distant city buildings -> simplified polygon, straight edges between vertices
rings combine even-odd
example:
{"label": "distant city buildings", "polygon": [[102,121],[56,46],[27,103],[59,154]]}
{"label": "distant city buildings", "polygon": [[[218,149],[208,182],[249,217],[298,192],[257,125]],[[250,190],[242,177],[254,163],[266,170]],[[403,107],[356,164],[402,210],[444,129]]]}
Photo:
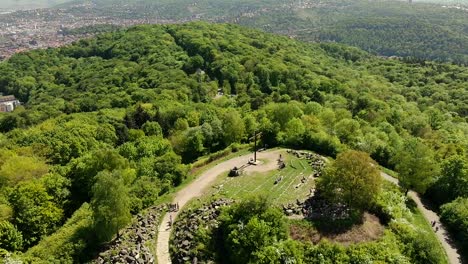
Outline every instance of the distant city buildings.
{"label": "distant city buildings", "polygon": [[7,95],[9,96],[0,96],[0,112],[9,112],[13,111],[16,107],[20,105],[19,99],[18,101],[15,97],[16,96],[11,95]]}

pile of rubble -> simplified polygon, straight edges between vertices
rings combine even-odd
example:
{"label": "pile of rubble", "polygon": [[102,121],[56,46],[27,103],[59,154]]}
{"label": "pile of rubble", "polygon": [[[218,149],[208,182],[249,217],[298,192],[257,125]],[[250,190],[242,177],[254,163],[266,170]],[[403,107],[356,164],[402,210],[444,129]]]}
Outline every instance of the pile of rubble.
{"label": "pile of rubble", "polygon": [[346,205],[339,203],[329,203],[319,192],[312,189],[311,192],[311,197],[303,202],[297,200],[296,203],[292,204],[283,205],[283,211],[287,216],[296,215],[302,215],[306,218],[313,220],[322,219],[326,219],[341,220],[346,219],[350,217],[350,209]]}
{"label": "pile of rubble", "polygon": [[303,215],[306,213],[306,209],[304,207],[304,202],[297,200],[296,203],[290,203],[286,205],[283,205],[283,211],[287,216],[296,215]]}
{"label": "pile of rubble", "polygon": [[300,159],[304,159],[308,160],[313,169],[313,176],[318,178],[321,174],[325,166],[326,162],[325,158],[317,154],[309,152],[304,151],[288,150],[286,151]]}
{"label": "pile of rubble", "polygon": [[321,195],[319,191],[316,191],[314,196],[311,197],[304,202],[304,207],[305,211],[304,216],[310,219],[326,219],[341,220],[349,218],[351,212],[349,208],[345,205],[340,203],[330,203]]}
{"label": "pile of rubble", "polygon": [[148,242],[152,242],[156,239],[159,222],[161,214],[165,211],[164,206],[155,206],[150,208],[143,214],[138,214],[132,222],[132,225],[121,231],[121,235],[108,244],[105,249],[101,252],[96,260],[94,260],[94,263],[127,263],[132,264],[155,263],[155,257],[152,252],[155,251],[148,248]]}
{"label": "pile of rubble", "polygon": [[228,199],[219,199],[201,207],[201,208],[185,211],[179,216],[173,227],[173,237],[171,243],[171,257],[173,263],[191,263],[206,262],[208,257],[203,255],[203,252],[196,250],[197,244],[194,240],[194,237],[197,231],[201,228],[215,228],[219,225],[217,219],[220,214],[222,206],[232,205],[233,201]]}

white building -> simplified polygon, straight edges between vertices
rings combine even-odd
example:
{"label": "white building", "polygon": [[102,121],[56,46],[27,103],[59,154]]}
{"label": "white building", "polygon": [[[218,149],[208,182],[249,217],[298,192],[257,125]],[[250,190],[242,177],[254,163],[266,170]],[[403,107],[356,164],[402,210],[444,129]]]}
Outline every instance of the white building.
{"label": "white building", "polygon": [[15,97],[15,96],[10,95],[8,96],[0,96],[0,112],[9,112],[13,111],[16,107],[20,105],[20,103]]}

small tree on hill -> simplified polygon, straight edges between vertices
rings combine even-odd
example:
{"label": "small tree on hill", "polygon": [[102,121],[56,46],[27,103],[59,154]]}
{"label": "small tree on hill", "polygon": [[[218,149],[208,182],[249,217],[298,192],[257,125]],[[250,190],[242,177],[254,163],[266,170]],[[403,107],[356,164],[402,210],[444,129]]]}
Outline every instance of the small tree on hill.
{"label": "small tree on hill", "polygon": [[324,174],[319,181],[317,187],[330,201],[343,203],[354,209],[361,211],[368,209],[374,202],[381,188],[381,177],[375,163],[367,153],[352,150],[341,153],[337,156],[336,161],[327,168]]}
{"label": "small tree on hill", "polygon": [[95,231],[99,241],[104,242],[108,241],[123,227],[131,220],[130,207],[130,202],[128,194],[128,190],[124,184],[124,181],[118,172],[111,173],[107,171],[102,171],[96,176],[97,180],[93,188],[93,196],[91,204],[93,210],[94,224]]}

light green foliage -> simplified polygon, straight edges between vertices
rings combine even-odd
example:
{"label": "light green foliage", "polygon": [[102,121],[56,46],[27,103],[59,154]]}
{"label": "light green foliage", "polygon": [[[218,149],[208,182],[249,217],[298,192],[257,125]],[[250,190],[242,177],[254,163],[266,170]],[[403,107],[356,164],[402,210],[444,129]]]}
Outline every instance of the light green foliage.
{"label": "light green foliage", "polygon": [[258,263],[267,264],[272,263],[276,264],[287,263],[298,263],[296,264],[306,263],[303,261],[304,257],[303,246],[298,242],[291,240],[285,240],[266,246],[260,250],[254,253],[253,258],[249,263]]}
{"label": "light green foliage", "polygon": [[347,119],[343,119],[336,123],[335,128],[335,132],[340,140],[342,141],[340,142],[347,144],[351,146],[357,146],[362,135],[361,133],[360,126],[359,122],[355,120],[346,118]]}
{"label": "light green foliage", "polygon": [[[302,122],[299,118],[294,118],[290,120],[286,124],[285,128],[284,137],[284,143],[288,145],[295,146],[300,146],[302,142],[303,135],[305,132],[305,128]],[[282,139],[278,141],[282,142]],[[280,133],[279,136],[281,135]]]}
{"label": "light green foliage", "polygon": [[386,183],[385,190],[379,193],[376,200],[376,206],[380,208],[386,216],[390,219],[399,219],[403,218],[407,219],[411,219],[411,212],[406,205],[407,197],[401,195],[400,191],[394,186],[390,183]]}
{"label": "light green foliage", "polygon": [[56,173],[50,173],[45,175],[40,179],[46,189],[48,194],[54,198],[54,202],[64,208],[67,204],[71,194],[70,191],[71,181],[67,178]]}
{"label": "light green foliage", "polygon": [[404,142],[404,146],[400,148],[398,152],[394,157],[394,161],[396,164],[396,170],[399,174],[400,178],[400,182],[405,189],[413,189],[421,193],[423,193],[434,180],[434,178],[438,171],[438,165],[434,159],[432,150],[425,145],[418,139],[409,139]]}
{"label": "light green foliage", "polygon": [[2,201],[0,205],[0,221],[4,221],[9,220],[12,218],[13,212],[12,208],[5,202],[7,201]]}
{"label": "light green foliage", "polygon": [[147,122],[143,124],[142,128],[146,136],[162,136],[162,129],[158,122],[151,121],[147,121]]}
{"label": "light green foliage", "polygon": [[374,161],[365,153],[351,150],[339,154],[333,164],[327,167],[323,176],[318,181],[317,188],[322,191],[329,200],[333,202],[340,202],[360,211],[368,210],[375,202],[381,190],[382,179]]}
{"label": "light green foliage", "polygon": [[83,263],[91,252],[86,252],[95,240],[92,223],[93,217],[92,211],[88,203],[84,203],[65,223],[64,225],[53,234],[41,240],[38,244],[28,250],[22,257],[23,260],[34,263],[54,263],[58,262],[63,263]]}
{"label": "light green foliage", "polygon": [[[423,171],[432,163],[456,155],[464,157],[468,144],[466,85],[468,78],[466,67],[443,63],[406,61],[379,58],[357,49],[337,44],[305,43],[233,25],[190,23],[174,25],[141,25],[79,41],[66,47],[17,54],[0,64],[0,93],[16,95],[25,104],[13,112],[0,114],[0,168],[13,156],[21,157],[7,166],[7,173],[21,180],[7,183],[3,176],[0,197],[7,197],[22,184],[36,177],[58,209],[68,217],[85,202],[90,202],[96,175],[103,171],[120,171],[122,180],[129,191],[131,209],[133,213],[153,203],[155,199],[181,183],[187,174],[189,166],[181,163],[191,162],[201,155],[221,151],[232,144],[247,143],[255,128],[261,134],[260,145],[293,147],[311,150],[334,157],[344,150],[353,148],[368,152],[380,164],[390,167],[402,166],[399,157],[409,160],[407,168],[415,164]],[[286,169],[284,182],[290,186],[272,184],[279,174],[257,174],[240,183],[246,192],[269,191],[277,203],[290,200],[293,195],[303,195],[305,188],[292,189],[300,180],[297,171],[309,175],[307,163],[294,161],[296,169]],[[12,202],[0,201],[2,220],[10,220],[17,213]],[[415,136],[421,138],[415,149],[428,155],[414,155],[404,149]],[[164,9],[160,13],[179,17],[191,11],[184,10],[180,13]],[[435,157],[430,162],[414,163],[412,157]],[[232,3],[217,0],[223,14]],[[26,241],[30,234],[17,225]],[[269,180],[268,189],[259,179],[263,176]],[[228,91],[224,96],[216,96],[219,88]],[[243,197],[245,193],[240,192],[231,196]],[[48,168],[38,174],[36,168]],[[191,9],[199,10],[200,6],[191,5]],[[396,210],[387,214],[400,215]],[[18,169],[24,165],[25,173]]]}
{"label": "light green foliage", "polygon": [[146,176],[141,176],[136,179],[131,188],[129,192],[131,199],[131,207],[132,213],[137,213],[137,212],[154,204],[160,193],[164,188],[168,188],[170,186],[164,186],[158,178]]}
{"label": "light green foliage", "polygon": [[9,202],[13,209],[13,222],[23,234],[24,242],[25,246],[35,245],[42,237],[49,234],[55,230],[62,219],[63,215],[62,209],[54,202],[54,198],[48,194],[43,184],[37,181],[31,181],[18,184],[9,196]]}
{"label": "light green foliage", "polygon": [[235,143],[240,142],[242,138],[243,139],[245,131],[245,127],[244,123],[239,114],[236,110],[232,110],[225,113],[222,120],[223,128],[223,138],[226,145],[230,145],[231,143]]}
{"label": "light green foliage", "polygon": [[445,263],[446,261],[443,250],[439,245],[437,240],[433,239],[431,235],[425,230],[423,230],[410,224],[404,220],[390,222],[390,229],[396,234],[397,238],[401,243],[400,246],[403,253],[410,258],[412,263],[420,264],[429,263]]}
{"label": "light green foliage", "polygon": [[92,190],[93,194],[91,201],[91,207],[93,211],[94,230],[99,242],[107,242],[111,240],[114,235],[118,233],[119,229],[125,226],[131,220],[130,207],[130,201],[127,188],[124,184],[124,181],[117,172],[111,173],[107,171],[101,171],[96,177],[96,182],[94,185]]}
{"label": "light green foliage", "polygon": [[48,172],[49,166],[41,159],[37,157],[20,156],[13,154],[13,155],[4,159],[0,165],[0,186],[5,185],[13,186],[20,182],[39,178]]}

